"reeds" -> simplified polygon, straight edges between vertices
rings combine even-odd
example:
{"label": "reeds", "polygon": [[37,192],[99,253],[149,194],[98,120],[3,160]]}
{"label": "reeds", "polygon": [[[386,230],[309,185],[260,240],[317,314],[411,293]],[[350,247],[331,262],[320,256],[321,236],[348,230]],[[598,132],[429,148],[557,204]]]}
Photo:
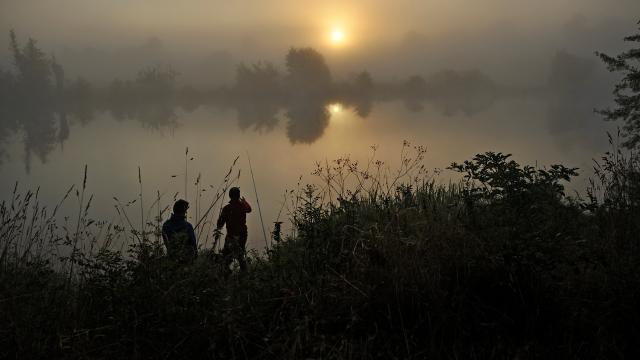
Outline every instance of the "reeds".
{"label": "reeds", "polygon": [[269,246],[266,234],[266,232],[260,204],[259,197],[256,184],[252,167],[250,157],[248,151],[247,152],[247,159],[249,164],[252,181],[258,209],[261,225],[265,243],[265,249],[268,250]]}
{"label": "reeds", "polygon": [[[635,275],[640,252],[625,252],[640,228],[632,207],[592,204],[569,198],[556,186],[563,174],[544,173],[539,177],[516,171],[492,174],[519,186],[492,188],[497,182],[472,174],[468,181],[440,184],[437,173],[426,172],[421,162],[422,148],[403,146],[400,169],[390,169],[373,156],[362,166],[347,157],[322,164],[318,184],[305,186],[300,179],[296,188],[285,193],[281,211],[287,208],[294,230],[271,245],[266,255],[251,254],[249,272],[227,276],[214,242],[208,249],[210,226],[228,188],[240,177],[236,158],[215,190],[197,199],[195,225],[201,239],[200,257],[191,265],[178,265],[167,260],[159,239],[160,220],[166,212],[165,193],[156,190],[152,205],[143,206],[142,168],[138,174],[140,192],[133,201],[116,201],[119,225],[91,221],[85,194],[87,175],[76,193],[80,215],[58,227],[56,217],[59,205],[50,213],[38,204],[39,191],[22,195],[16,185],[11,199],[0,206],[0,325],[0,353],[4,357],[92,357],[333,358],[428,358],[555,357],[570,358],[626,356],[635,359],[637,332],[633,329],[640,317],[635,308],[640,283]],[[144,219],[156,214],[155,221],[139,223],[129,217],[129,208],[137,206]],[[123,251],[112,245],[117,237],[132,244]],[[478,162],[496,158],[479,156],[465,163],[475,169]],[[633,187],[607,188],[611,182],[601,182],[608,191],[627,191]],[[203,179],[199,176],[193,186],[201,194]],[[634,198],[628,193],[622,197],[609,196],[610,201]],[[619,167],[602,166],[603,172],[618,171]],[[52,270],[49,259],[64,265]],[[627,172],[626,184],[637,180]],[[608,173],[607,180],[624,175]],[[524,168],[510,163],[510,170]],[[490,168],[503,169],[500,162]],[[71,187],[62,203],[76,187]]]}

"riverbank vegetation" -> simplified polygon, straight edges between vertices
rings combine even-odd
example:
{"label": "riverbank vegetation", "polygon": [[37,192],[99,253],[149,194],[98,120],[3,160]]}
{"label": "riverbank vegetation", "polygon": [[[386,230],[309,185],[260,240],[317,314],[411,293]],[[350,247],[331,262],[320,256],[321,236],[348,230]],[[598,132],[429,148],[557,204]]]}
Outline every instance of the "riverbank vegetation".
{"label": "riverbank vegetation", "polygon": [[[249,271],[225,277],[218,252],[202,248],[196,263],[184,267],[168,261],[154,231],[155,222],[149,222],[146,231],[133,231],[88,219],[89,202],[85,199],[77,220],[57,225],[52,214],[37,206],[37,194],[14,195],[14,200],[1,206],[0,300],[2,357],[156,358],[160,357],[261,358],[488,358],[541,357],[616,358],[637,355],[639,284],[640,249],[636,235],[640,229],[640,163],[637,156],[615,149],[597,164],[598,173],[584,199],[566,196],[563,186],[577,171],[558,164],[543,169],[520,165],[502,153],[485,153],[449,168],[464,175],[462,182],[443,185],[420,164],[426,150],[404,143],[401,167],[394,173],[374,157],[363,165],[346,157],[317,167],[318,183],[290,192],[287,206],[296,232],[275,243],[264,255],[252,254]],[[113,246],[115,238],[125,236],[132,241],[127,251]]]}

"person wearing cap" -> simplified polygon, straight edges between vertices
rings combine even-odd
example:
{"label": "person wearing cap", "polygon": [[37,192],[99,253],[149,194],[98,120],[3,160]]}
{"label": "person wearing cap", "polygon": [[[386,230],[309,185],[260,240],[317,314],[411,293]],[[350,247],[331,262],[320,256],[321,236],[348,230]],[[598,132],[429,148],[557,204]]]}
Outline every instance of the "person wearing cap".
{"label": "person wearing cap", "polygon": [[163,224],[162,231],[162,236],[167,252],[168,257],[174,260],[181,261],[192,261],[197,255],[197,242],[193,227],[186,219],[186,214],[190,204],[186,201],[181,199],[176,201],[173,207],[173,213],[169,219]]}
{"label": "person wearing cap", "polygon": [[225,258],[226,268],[230,265],[235,258],[238,261],[241,271],[246,271],[245,250],[248,234],[246,223],[246,214],[252,211],[251,207],[244,197],[240,197],[240,189],[236,187],[232,187],[229,191],[230,202],[224,206],[217,221],[217,229],[219,230],[226,224],[226,234],[224,247],[222,252]]}

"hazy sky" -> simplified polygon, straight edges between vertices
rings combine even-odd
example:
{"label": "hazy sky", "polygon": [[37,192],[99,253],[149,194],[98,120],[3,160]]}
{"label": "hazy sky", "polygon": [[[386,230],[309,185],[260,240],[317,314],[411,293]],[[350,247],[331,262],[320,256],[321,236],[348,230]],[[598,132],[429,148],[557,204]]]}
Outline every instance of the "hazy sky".
{"label": "hazy sky", "polygon": [[[635,29],[635,23],[640,17],[640,0],[370,0],[336,1],[316,0],[245,0],[241,1],[187,0],[0,0],[0,32],[5,33],[13,27],[21,37],[33,36],[48,51],[59,53],[61,48],[81,49],[89,47],[108,51],[139,46],[152,37],[160,38],[165,51],[181,52],[182,56],[205,56],[213,52],[227,51],[235,61],[254,61],[260,59],[280,61],[289,46],[312,46],[323,52],[338,72],[346,73],[362,68],[377,70],[381,76],[405,76],[404,72],[432,71],[441,66],[473,67],[470,57],[477,57],[477,67],[501,69],[507,61],[519,68],[525,61],[544,62],[555,50],[567,49],[586,54],[605,47]],[[339,28],[345,33],[345,41],[339,47],[329,41],[333,28]],[[166,61],[184,63],[185,59],[173,60],[177,55],[166,54]],[[0,54],[6,55],[6,46],[1,46]]]}
{"label": "hazy sky", "polygon": [[2,0],[0,20],[3,30],[15,27],[42,37],[71,36],[78,39],[147,33],[163,36],[173,34],[180,35],[226,31],[234,33],[251,32],[266,28],[315,29],[321,30],[338,22],[354,31],[353,35],[367,42],[376,42],[378,38],[389,39],[411,30],[417,30],[431,33],[487,26],[492,23],[508,21],[523,24],[530,27],[542,27],[567,20],[575,14],[581,14],[588,18],[627,17],[640,14],[640,2],[633,0],[396,0],[315,1],[309,0],[246,0],[240,1],[190,0]]}

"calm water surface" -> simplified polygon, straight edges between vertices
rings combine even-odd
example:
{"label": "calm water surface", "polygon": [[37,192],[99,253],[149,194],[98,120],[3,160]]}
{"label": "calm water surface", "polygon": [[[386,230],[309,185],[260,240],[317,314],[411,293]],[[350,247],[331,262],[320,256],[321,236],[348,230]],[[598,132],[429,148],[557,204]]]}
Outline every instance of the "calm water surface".
{"label": "calm water surface", "polygon": [[[138,166],[142,171],[144,202],[150,205],[160,190],[163,204],[169,204],[177,191],[184,198],[185,148],[189,148],[188,175],[189,184],[187,197],[194,209],[196,177],[200,174],[202,187],[218,186],[236,155],[241,157],[237,166],[242,170],[238,184],[247,198],[257,209],[246,154],[250,154],[267,232],[281,208],[284,191],[295,187],[299,177],[305,182],[317,181],[311,174],[316,161],[330,160],[346,155],[364,161],[371,153],[371,145],[379,145],[378,156],[392,166],[397,165],[403,140],[428,147],[425,163],[428,168],[444,168],[454,161],[463,161],[480,152],[495,151],[510,153],[520,162],[543,165],[558,163],[580,168],[588,175],[593,160],[607,150],[606,131],[612,128],[592,113],[592,105],[571,104],[558,107],[552,99],[539,97],[515,97],[496,100],[490,107],[470,114],[427,104],[417,109],[400,101],[376,103],[367,117],[358,116],[354,110],[337,103],[326,105],[328,119],[292,124],[283,109],[260,126],[239,119],[238,110],[201,106],[192,111],[177,110],[170,124],[153,126],[135,119],[117,120],[108,112],[97,113],[91,121],[84,123],[72,117],[68,118],[68,136],[63,140],[48,139],[49,144],[38,144],[22,130],[6,135],[2,144],[4,151],[0,182],[4,199],[8,197],[16,180],[21,190],[39,188],[42,202],[55,204],[72,184],[81,185],[84,165],[88,165],[88,192],[95,194],[91,214],[94,218],[117,221],[113,196],[124,202],[138,197]],[[260,248],[264,242],[257,211],[249,218],[250,246]],[[587,185],[584,175],[571,186],[580,192]],[[64,209],[69,214],[76,212],[72,197]],[[446,182],[454,175],[446,170],[439,177]],[[203,192],[203,208],[212,194]],[[130,216],[135,219],[140,208],[132,208]],[[281,216],[286,222],[286,209]],[[58,133],[64,129],[58,124]]]}

